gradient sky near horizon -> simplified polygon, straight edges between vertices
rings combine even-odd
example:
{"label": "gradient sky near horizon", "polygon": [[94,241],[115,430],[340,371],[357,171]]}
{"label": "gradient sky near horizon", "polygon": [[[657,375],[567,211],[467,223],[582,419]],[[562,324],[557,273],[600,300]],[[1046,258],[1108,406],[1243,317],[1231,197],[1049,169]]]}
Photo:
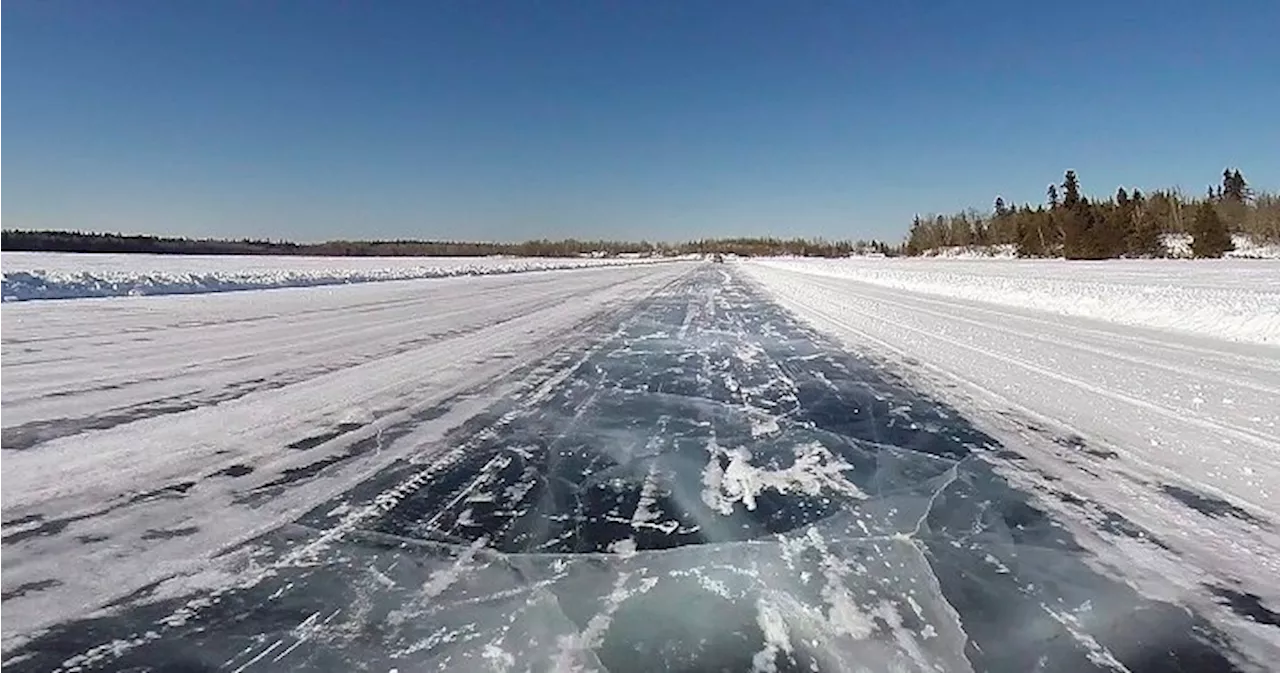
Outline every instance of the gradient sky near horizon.
{"label": "gradient sky near horizon", "polygon": [[762,235],[900,239],[914,213],[988,207],[994,197],[1040,202],[1047,184],[1073,167],[1089,194],[1112,193],[1118,185],[1204,190],[1228,166],[1238,166],[1256,188],[1280,187],[1280,2],[1101,1],[763,2],[754,0],[319,2],[6,0],[3,5],[3,223],[6,228],[54,228],[222,237],[515,239],[572,237],[682,240],[701,236]]}

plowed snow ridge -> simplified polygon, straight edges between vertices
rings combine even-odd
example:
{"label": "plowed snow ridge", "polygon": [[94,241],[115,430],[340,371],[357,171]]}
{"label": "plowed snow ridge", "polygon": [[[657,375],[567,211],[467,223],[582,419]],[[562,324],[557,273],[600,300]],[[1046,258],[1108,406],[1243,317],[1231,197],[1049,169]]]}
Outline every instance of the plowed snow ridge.
{"label": "plowed snow ridge", "polygon": [[4,254],[2,291],[3,301],[151,295],[189,294],[296,287],[306,287],[461,276],[471,276],[652,263],[666,260],[619,258],[537,258],[489,257],[473,258],[383,257],[356,258],[267,256],[206,256],[119,254],[19,253]]}

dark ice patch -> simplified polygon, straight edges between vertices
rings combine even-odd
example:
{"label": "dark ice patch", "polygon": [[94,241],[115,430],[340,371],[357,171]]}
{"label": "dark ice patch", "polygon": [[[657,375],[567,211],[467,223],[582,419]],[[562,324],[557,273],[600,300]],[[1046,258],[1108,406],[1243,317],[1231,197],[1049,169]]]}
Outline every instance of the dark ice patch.
{"label": "dark ice patch", "polygon": [[48,520],[38,519],[42,522],[37,526],[5,535],[1,541],[5,544],[14,544],[38,537],[54,536],[63,532],[70,524],[100,515],[102,511],[83,514]]}
{"label": "dark ice patch", "polygon": [[137,383],[140,381],[130,381],[125,383],[107,384],[79,389],[68,390],[51,393],[45,396],[47,398],[54,398],[71,397],[92,392],[102,392],[121,389],[128,385]]}
{"label": "dark ice patch", "polygon": [[1061,501],[1067,504],[1079,507],[1084,506],[1087,502],[1087,501],[1075,495],[1065,491],[1059,490],[1052,490],[1051,493]]}
{"label": "dark ice patch", "polygon": [[[453,400],[449,400],[412,414],[404,423],[384,429],[350,443],[342,453],[332,455],[305,465],[285,469],[274,479],[248,492],[237,495],[233,502],[253,506],[258,506],[291,485],[318,477],[329,468],[342,464],[388,445],[416,429],[421,424],[443,416],[451,407]],[[367,427],[360,423],[359,428]]]}
{"label": "dark ice patch", "polygon": [[28,594],[59,586],[63,584],[60,580],[50,578],[42,580],[24,583],[9,591],[5,591],[0,596],[0,600],[5,601],[24,596]]}
{"label": "dark ice patch", "polygon": [[0,445],[7,450],[30,450],[46,442],[95,430],[104,430],[150,418],[184,412],[236,399],[257,391],[276,389],[289,385],[292,381],[288,380],[268,381],[262,377],[234,383],[222,389],[211,392],[205,391],[168,396],[135,405],[108,410],[100,414],[92,416],[34,421],[0,430]]}
{"label": "dark ice patch", "polygon": [[1061,446],[1077,450],[1091,456],[1104,459],[1113,459],[1118,457],[1117,453],[1108,449],[1090,446],[1083,437],[1076,435],[1069,435],[1065,436],[1053,436],[1052,441]]}
{"label": "dark ice patch", "polygon": [[68,418],[34,421],[0,430],[0,442],[6,450],[28,450],[46,442],[95,430],[105,430],[149,417],[192,410],[199,407],[200,403],[185,400],[187,396],[172,396],[152,401],[145,404],[113,410],[96,416],[77,418]]}
{"label": "dark ice patch", "polygon": [[116,608],[128,606],[145,600],[155,594],[161,586],[173,577],[169,576],[149,583],[123,596],[114,600],[107,604],[107,608]]}
{"label": "dark ice patch", "polygon": [[1223,604],[1229,606],[1232,611],[1241,616],[1261,624],[1277,627],[1280,627],[1280,614],[1262,605],[1260,597],[1255,594],[1240,592],[1226,587],[1206,585],[1213,593],[1221,598]]}
{"label": "dark ice patch", "polygon": [[1220,518],[1226,516],[1230,516],[1240,520],[1260,526],[1264,521],[1244,510],[1224,500],[1191,490],[1180,486],[1169,484],[1163,484],[1160,488],[1167,495],[1192,509],[1212,518]]}
{"label": "dark ice patch", "polygon": [[190,526],[170,529],[148,529],[141,534],[141,539],[146,540],[158,540],[169,539],[188,536],[192,535],[199,531],[199,526]]}
{"label": "dark ice patch", "polygon": [[349,432],[356,430],[364,426],[362,423],[341,423],[333,430],[322,433],[299,440],[288,445],[288,448],[296,450],[308,450],[316,447]]}
{"label": "dark ice patch", "polygon": [[993,449],[991,453],[997,458],[1010,461],[1022,462],[1027,460],[1025,456],[1015,451],[1003,448]]}
{"label": "dark ice patch", "polygon": [[1094,506],[1101,518],[1095,521],[1101,530],[1114,534],[1124,536],[1153,544],[1167,551],[1172,552],[1172,548],[1148,530],[1130,521],[1113,510],[1094,502]]}
{"label": "dark ice patch", "polygon": [[0,524],[6,527],[11,526],[19,526],[31,523],[36,523],[44,520],[44,516],[37,513],[25,515],[6,521]]}
{"label": "dark ice patch", "polygon": [[246,504],[257,504],[263,501],[264,497],[272,497],[276,494],[270,490],[313,478],[328,468],[350,460],[358,455],[348,452],[344,452],[299,467],[287,468],[276,478],[264,484],[256,489],[250,494],[237,498],[236,502]]}
{"label": "dark ice patch", "polygon": [[166,499],[180,499],[186,496],[191,488],[195,486],[196,482],[192,481],[184,481],[149,491],[137,494],[128,500],[128,504],[135,504],[152,501]]}
{"label": "dark ice patch", "polygon": [[252,466],[241,464],[234,464],[214,473],[210,476],[224,476],[232,478],[237,478],[250,474],[255,470]]}

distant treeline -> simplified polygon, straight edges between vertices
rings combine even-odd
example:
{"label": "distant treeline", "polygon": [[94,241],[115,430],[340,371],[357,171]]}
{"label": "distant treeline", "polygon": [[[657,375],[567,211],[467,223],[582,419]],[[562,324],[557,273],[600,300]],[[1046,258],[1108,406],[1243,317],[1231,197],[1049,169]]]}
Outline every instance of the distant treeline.
{"label": "distant treeline", "polygon": [[779,256],[783,255],[813,257],[842,257],[856,254],[865,255],[879,254],[889,256],[897,254],[899,248],[877,240],[837,241],[797,238],[786,239],[772,238],[725,238],[721,239],[707,239],[677,244],[659,244],[674,254],[707,254],[711,253],[734,254],[741,256]]}
{"label": "distant treeline", "polygon": [[719,253],[745,256],[790,255],[837,257],[857,253],[893,254],[894,248],[881,241],[827,241],[819,239],[736,238],[726,239],[708,239],[679,243],[661,243],[617,241],[537,240],[514,243],[398,240],[388,241],[332,241],[311,244],[251,239],[234,240],[198,239],[68,231],[4,230],[0,248],[7,251],[74,252],[87,253],[137,253],[223,255],[386,256],[438,256],[449,257],[502,255],[536,257],[610,256],[627,255],[667,256]]}
{"label": "distant treeline", "polygon": [[1045,204],[1009,204],[997,196],[992,212],[970,210],[950,215],[916,216],[903,251],[910,256],[935,249],[953,246],[1015,245],[1020,257],[1060,256],[1070,259],[1101,259],[1121,257],[1156,257],[1168,255],[1162,242],[1162,234],[1189,234],[1194,257],[1219,257],[1232,248],[1231,233],[1245,234],[1257,242],[1280,242],[1280,195],[1252,190],[1239,170],[1226,169],[1219,185],[1210,186],[1205,196],[1191,199],[1175,189],[1154,191],[1149,194],[1120,187],[1111,198],[1091,199],[1083,194],[1076,172],[1068,170],[1061,185],[1050,184]]}

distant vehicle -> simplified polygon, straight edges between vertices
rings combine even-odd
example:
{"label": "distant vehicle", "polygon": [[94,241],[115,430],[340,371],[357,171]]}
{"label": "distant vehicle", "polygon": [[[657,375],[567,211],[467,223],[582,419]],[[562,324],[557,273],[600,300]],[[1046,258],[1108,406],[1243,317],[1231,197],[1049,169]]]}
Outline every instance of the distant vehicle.
{"label": "distant vehicle", "polygon": [[719,253],[717,253],[712,256],[712,263],[724,263],[725,259],[723,255]]}

